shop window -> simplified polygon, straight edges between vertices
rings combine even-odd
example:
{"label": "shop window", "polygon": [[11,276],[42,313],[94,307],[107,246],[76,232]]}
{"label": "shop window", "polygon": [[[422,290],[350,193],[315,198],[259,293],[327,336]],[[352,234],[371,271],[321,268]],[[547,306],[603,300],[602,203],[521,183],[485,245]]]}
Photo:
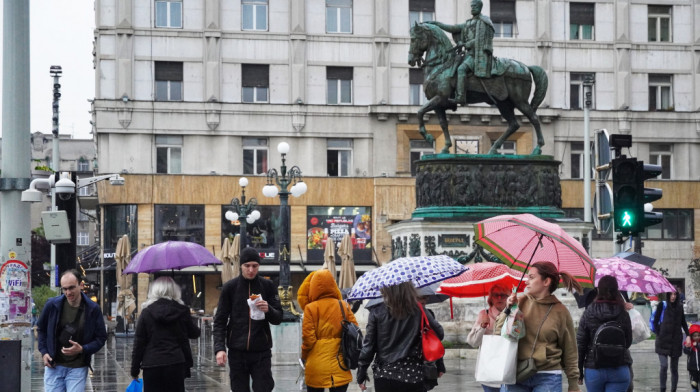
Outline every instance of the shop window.
{"label": "shop window", "polygon": [[372,214],[371,207],[353,206],[309,206],[307,210],[307,254],[308,262],[312,264],[320,264],[324,262],[323,255],[325,248],[331,241],[337,247],[345,236],[349,236],[353,246],[354,263],[359,264],[372,264],[372,249],[373,245],[372,238]]}
{"label": "shop window", "polygon": [[204,245],[204,205],[155,205],[155,243],[170,241],[186,241]]}

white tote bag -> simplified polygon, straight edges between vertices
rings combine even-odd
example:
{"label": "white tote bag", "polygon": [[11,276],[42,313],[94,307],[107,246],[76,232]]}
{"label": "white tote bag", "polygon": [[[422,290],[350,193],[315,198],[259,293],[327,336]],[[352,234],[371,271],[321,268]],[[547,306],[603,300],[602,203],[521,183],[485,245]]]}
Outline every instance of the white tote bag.
{"label": "white tote bag", "polygon": [[632,328],[632,343],[635,344],[639,343],[647,339],[651,336],[651,332],[646,321],[637,309],[632,309],[628,312],[630,317]]}
{"label": "white tote bag", "polygon": [[518,342],[498,335],[484,335],[478,354],[475,375],[476,381],[480,383],[497,384],[516,384],[516,367],[518,346]]}

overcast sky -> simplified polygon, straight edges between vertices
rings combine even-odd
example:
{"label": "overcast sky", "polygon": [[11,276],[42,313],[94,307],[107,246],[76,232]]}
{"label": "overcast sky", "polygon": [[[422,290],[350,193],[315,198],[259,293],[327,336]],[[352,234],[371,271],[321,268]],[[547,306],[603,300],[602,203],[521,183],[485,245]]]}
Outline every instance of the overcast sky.
{"label": "overcast sky", "polygon": [[[60,101],[59,134],[71,134],[75,138],[91,138],[90,113],[90,105],[87,100],[95,97],[95,73],[93,67],[93,33],[95,22],[93,0],[0,0],[3,7],[5,1],[30,1],[30,36],[31,132],[52,133],[52,107],[53,79],[49,74],[50,65],[62,65],[63,74],[60,79],[62,95]],[[4,22],[0,16],[0,26]],[[0,97],[0,115],[2,109]]]}

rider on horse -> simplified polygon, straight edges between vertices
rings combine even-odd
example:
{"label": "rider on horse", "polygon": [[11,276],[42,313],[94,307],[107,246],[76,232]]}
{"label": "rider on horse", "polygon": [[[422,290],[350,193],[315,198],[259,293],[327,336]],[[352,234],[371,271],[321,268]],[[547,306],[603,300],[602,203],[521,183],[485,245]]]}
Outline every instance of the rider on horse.
{"label": "rider on horse", "polygon": [[479,0],[472,0],[471,5],[471,13],[473,17],[464,23],[455,25],[449,25],[435,21],[429,21],[424,23],[433,24],[448,32],[452,33],[457,43],[457,47],[461,46],[464,47],[466,53],[457,71],[457,85],[455,97],[457,103],[466,104],[466,78],[471,71],[476,76],[482,78],[490,78],[492,74],[493,62],[493,39],[495,30],[489,17],[480,13],[484,4]]}

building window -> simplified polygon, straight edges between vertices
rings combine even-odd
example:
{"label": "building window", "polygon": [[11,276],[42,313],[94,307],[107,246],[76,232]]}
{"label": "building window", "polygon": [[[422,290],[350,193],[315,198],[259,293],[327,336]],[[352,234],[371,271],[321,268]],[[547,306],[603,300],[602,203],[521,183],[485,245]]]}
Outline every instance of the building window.
{"label": "building window", "polygon": [[155,205],[155,243],[170,241],[186,241],[204,245],[204,205]]}
{"label": "building window", "polygon": [[584,80],[587,78],[594,78],[596,74],[590,73],[570,73],[570,109],[575,110],[581,110],[586,100],[590,100],[591,102],[590,107],[593,108],[595,107],[593,91],[595,90],[591,86],[591,94],[590,99],[586,99],[584,96]]}
{"label": "building window", "polygon": [[89,186],[85,186],[78,188],[78,196],[85,197],[85,196],[89,196],[91,195],[92,185],[87,185]]}
{"label": "building window", "polygon": [[352,91],[353,69],[352,67],[327,67],[327,103],[331,105],[340,104],[352,104]]}
{"label": "building window", "polygon": [[490,17],[493,23],[495,31],[494,37],[506,38],[510,38],[514,36],[514,28],[516,24],[515,0],[491,0],[491,13]]}
{"label": "building window", "polygon": [[409,69],[409,105],[422,105],[427,102],[427,98],[424,93],[423,88],[424,75],[422,69]]}
{"label": "building window", "polygon": [[661,165],[662,171],[660,178],[663,179],[671,179],[672,159],[672,144],[663,144],[653,143],[649,145],[650,153],[649,164]]}
{"label": "building window", "polygon": [[76,245],[79,246],[88,246],[89,244],[89,233],[85,232],[78,232],[77,235],[77,240]]}
{"label": "building window", "polygon": [[584,142],[571,142],[570,145],[571,152],[570,153],[570,165],[571,169],[570,176],[571,179],[581,179],[584,177],[583,172],[584,164],[583,160],[584,150]]}
{"label": "building window", "polygon": [[165,62],[155,61],[155,97],[156,101],[183,101],[183,62]]}
{"label": "building window", "polygon": [[328,139],[327,144],[327,168],[328,176],[335,177],[346,177],[350,175],[352,164],[352,140],[348,139]]}
{"label": "building window", "polygon": [[268,93],[269,89],[269,65],[260,65],[242,64],[242,101],[245,103],[264,103],[269,101],[269,97]]}
{"label": "building window", "polygon": [[80,160],[77,161],[77,171],[80,172],[89,172],[90,170],[90,165],[89,161],[80,159],[82,160]]}
{"label": "building window", "polygon": [[672,31],[671,27],[672,19],[672,10],[671,6],[648,5],[648,42],[672,42]]}
{"label": "building window", "polygon": [[155,1],[156,13],[156,28],[182,28],[182,0],[170,0],[166,1]]}
{"label": "building window", "polygon": [[409,0],[409,25],[412,26],[416,23],[420,23],[428,21],[433,21],[435,17],[435,0]]}
{"label": "building window", "polygon": [[181,154],[183,141],[182,136],[160,135],[156,135],[156,173],[161,174],[177,174],[181,173]]}
{"label": "building window", "polygon": [[433,143],[428,142],[422,139],[418,140],[410,140],[410,167],[411,175],[414,176],[416,175],[416,167],[417,169],[416,161],[419,161],[423,155],[430,154],[434,154],[434,150]]}
{"label": "building window", "polygon": [[479,154],[479,138],[472,138],[466,137],[468,138],[454,138],[455,152],[457,154]]}
{"label": "building window", "polygon": [[243,138],[243,173],[252,175],[265,174],[268,169],[268,140],[265,138]]}
{"label": "building window", "polygon": [[326,29],[327,33],[352,33],[352,0],[326,0]]}
{"label": "building window", "polygon": [[267,20],[268,0],[242,0],[242,30],[248,30],[267,31]]}
{"label": "building window", "polygon": [[595,3],[570,3],[570,40],[594,40]]}
{"label": "building window", "polygon": [[659,224],[647,227],[645,232],[641,237],[645,239],[674,240],[694,240],[693,229],[693,224],[694,214],[692,209],[665,209],[663,210],[654,210],[654,212],[659,212],[663,213],[663,220]]}
{"label": "building window", "polygon": [[673,111],[672,79],[672,75],[656,74],[649,74],[649,111]]}
{"label": "building window", "polygon": [[511,141],[505,140],[502,144],[500,148],[496,150],[498,154],[505,155],[516,155],[516,149],[517,145],[516,141]]}

